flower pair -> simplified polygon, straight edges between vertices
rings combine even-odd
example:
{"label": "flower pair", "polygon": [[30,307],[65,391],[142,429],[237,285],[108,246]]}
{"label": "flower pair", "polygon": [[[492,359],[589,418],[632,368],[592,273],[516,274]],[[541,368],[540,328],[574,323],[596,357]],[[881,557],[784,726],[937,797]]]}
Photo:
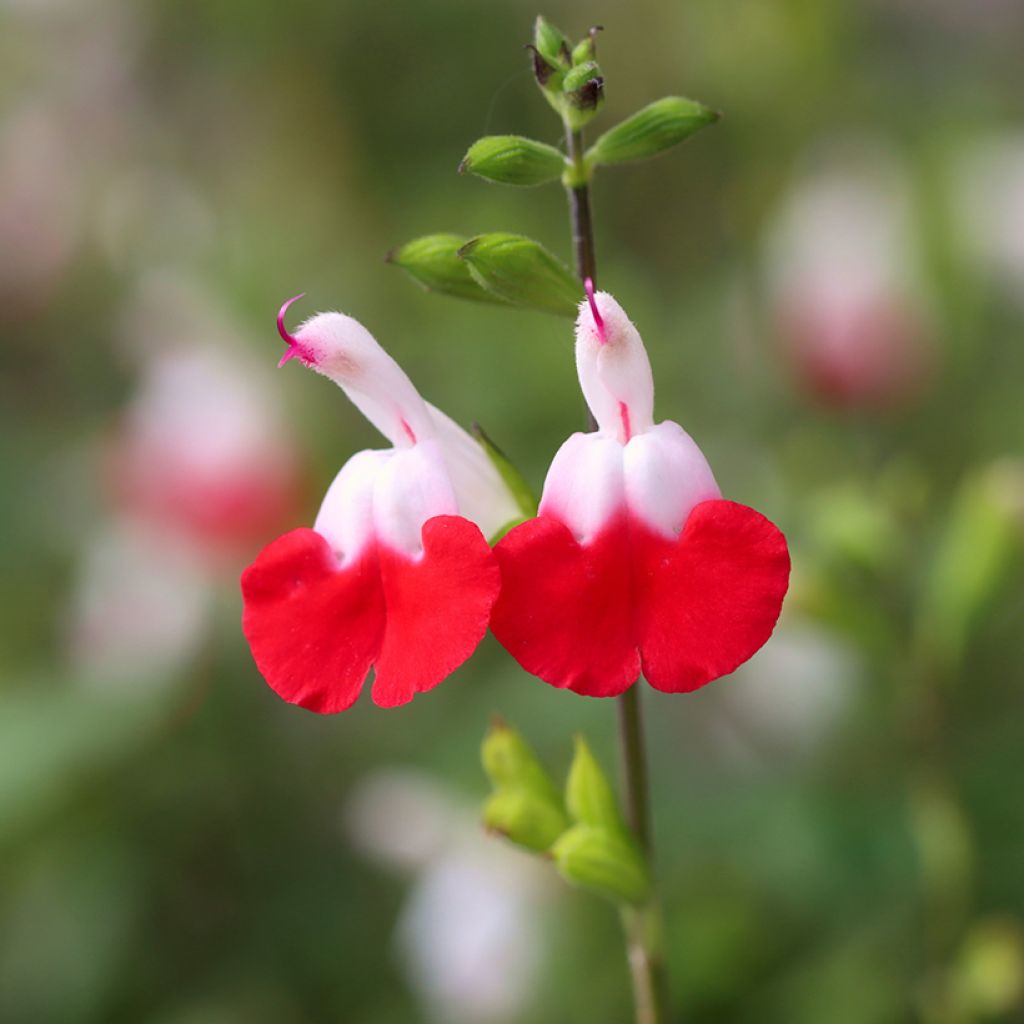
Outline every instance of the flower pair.
{"label": "flower pair", "polygon": [[735,669],[761,647],[773,630],[788,583],[789,559],[785,538],[773,524],[752,509],[724,500],[697,444],[675,423],[653,421],[653,379],[643,340],[613,297],[590,289],[575,328],[578,377],[598,430],[569,437],[551,463],[537,516],[513,528],[491,549],[486,540],[518,516],[516,503],[483,449],[448,417],[423,401],[403,371],[357,321],[338,313],[319,314],[288,335],[280,313],[277,323],[292,356],[335,381],[392,444],[392,449],[356,453],[328,489],[313,529],[295,529],[269,545],[243,575],[243,626],[258,667],[273,689],[286,700],[325,713],[352,705],[372,664],[375,668],[373,699],[380,706],[396,706],[433,687],[469,657],[489,627],[524,669],[553,685],[596,697],[622,694],[643,674],[654,687],[669,692],[691,691]]}

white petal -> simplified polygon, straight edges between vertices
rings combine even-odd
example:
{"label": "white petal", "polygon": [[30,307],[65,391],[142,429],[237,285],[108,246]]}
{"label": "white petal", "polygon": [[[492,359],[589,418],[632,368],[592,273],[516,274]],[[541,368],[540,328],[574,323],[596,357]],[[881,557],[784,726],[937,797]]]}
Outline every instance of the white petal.
{"label": "white petal", "polygon": [[331,379],[341,387],[356,406],[397,448],[405,447],[433,436],[434,428],[425,404],[406,374],[358,321],[340,313],[332,312],[317,315],[306,321],[295,334],[297,354],[306,365]]}
{"label": "white petal", "polygon": [[692,508],[701,501],[719,498],[721,494],[708,463],[694,441],[679,425],[671,421],[666,421],[631,439],[624,449],[624,485],[627,505],[634,514],[656,530],[670,537],[678,536]]}
{"label": "white petal", "polygon": [[587,543],[625,504],[623,472],[623,446],[616,440],[598,433],[576,433],[565,442],[556,454],[548,471],[539,512],[551,515],[565,523],[581,543]]}
{"label": "white petal", "polygon": [[576,329],[576,350],[577,370],[584,396],[602,432],[624,443],[652,426],[654,391],[650,363],[640,335],[616,300],[609,293],[599,292],[594,297],[602,323],[597,324],[588,300],[581,303]]}
{"label": "white petal", "polygon": [[425,440],[410,448],[396,450],[379,471],[374,491],[373,506],[373,522],[378,540],[395,550],[416,558],[422,553],[421,532],[423,524],[433,516],[458,514],[458,507],[439,444],[434,440]]}
{"label": "white petal", "polygon": [[313,528],[326,539],[338,556],[347,564],[358,558],[366,544],[374,538],[373,517],[374,492],[381,470],[395,455],[394,451],[364,450],[356,454],[346,462],[330,486],[324,498]]}
{"label": "white petal", "polygon": [[520,518],[522,514],[512,494],[482,447],[454,421],[441,411],[428,403],[428,408],[436,426],[437,437],[455,494],[459,513],[479,526],[485,537],[490,538],[511,521]]}

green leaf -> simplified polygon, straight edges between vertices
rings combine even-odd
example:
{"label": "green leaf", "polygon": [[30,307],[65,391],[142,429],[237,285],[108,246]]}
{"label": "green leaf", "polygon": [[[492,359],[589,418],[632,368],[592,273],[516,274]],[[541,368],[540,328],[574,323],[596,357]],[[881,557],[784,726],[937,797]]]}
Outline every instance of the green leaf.
{"label": "green leaf", "polygon": [[[485,452],[511,493],[524,518],[531,518],[536,515],[539,502],[536,495],[522,474],[477,422],[472,424],[472,434]],[[516,519],[515,523],[522,521]]]}
{"label": "green leaf", "polygon": [[566,786],[566,806],[574,821],[587,825],[598,826],[613,831],[625,831],[614,792],[606,776],[582,736],[577,736],[573,761],[568,776]]}
{"label": "green leaf", "polygon": [[458,254],[481,287],[511,304],[574,318],[581,295],[581,286],[572,273],[540,244],[523,236],[506,233],[491,233],[471,239],[458,250]]}
{"label": "green leaf", "polygon": [[601,135],[586,153],[586,160],[592,164],[615,164],[652,157],[681,142],[701,128],[718,120],[720,115],[702,104],[680,97],[666,97],[647,106]]}
{"label": "green leaf", "polygon": [[645,861],[631,839],[622,833],[587,824],[579,824],[566,831],[550,849],[559,873],[570,883],[619,903],[639,904],[646,899],[650,891],[650,877]]}
{"label": "green leaf", "polygon": [[566,166],[565,158],[559,150],[549,145],[522,136],[505,135],[482,137],[471,146],[459,167],[459,173],[469,172],[492,182],[518,186],[535,186],[559,179]]}
{"label": "green leaf", "polygon": [[442,233],[422,237],[411,241],[391,251],[386,258],[387,262],[399,266],[428,290],[461,298],[503,305],[507,304],[499,296],[481,287],[471,274],[467,265],[456,253],[467,242],[464,237],[453,234]]}
{"label": "green leaf", "polygon": [[931,655],[947,665],[955,665],[962,660],[972,633],[983,613],[1012,575],[1014,553],[1019,553],[1024,524],[1024,460],[1005,458],[969,475],[959,487],[934,558],[921,603],[920,635]]}

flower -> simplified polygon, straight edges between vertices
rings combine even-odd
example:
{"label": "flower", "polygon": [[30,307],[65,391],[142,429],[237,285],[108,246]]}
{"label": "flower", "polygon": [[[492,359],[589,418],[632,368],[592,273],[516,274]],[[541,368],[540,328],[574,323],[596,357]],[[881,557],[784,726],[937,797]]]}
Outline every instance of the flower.
{"label": "flower", "polygon": [[582,390],[599,428],[595,432],[574,434],[559,449],[549,469],[537,517],[511,530],[495,548],[502,574],[502,592],[492,615],[492,631],[523,667],[550,684],[592,697],[622,694],[643,673],[654,688],[670,692],[692,691],[737,668],[764,644],[774,629],[788,584],[789,558],[785,537],[769,520],[750,508],[723,499],[703,453],[677,423],[653,421],[653,384],[649,360],[639,334],[611,294],[594,292],[588,280],[588,302],[582,302],[576,330],[577,367]]}
{"label": "flower", "polygon": [[516,515],[513,500],[483,451],[451,420],[423,401],[406,375],[359,322],[337,312],[317,314],[291,336],[284,327],[284,315],[293,298],[279,312],[277,327],[289,346],[280,364],[293,358],[333,380],[392,445],[391,449],[359,451],[344,465],[328,489],[312,529],[295,529],[269,544],[242,575],[243,628],[260,672],[282,698],[323,714],[344,710],[356,700],[371,664],[376,667],[372,698],[381,707],[399,706],[435,686],[469,657],[485,633],[501,581],[494,558],[481,529],[494,532]]}

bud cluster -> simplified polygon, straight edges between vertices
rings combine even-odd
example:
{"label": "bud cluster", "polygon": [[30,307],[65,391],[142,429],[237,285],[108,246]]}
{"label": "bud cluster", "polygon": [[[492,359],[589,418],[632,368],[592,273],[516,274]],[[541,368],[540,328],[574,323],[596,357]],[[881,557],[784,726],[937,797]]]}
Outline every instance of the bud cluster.
{"label": "bud cluster", "polygon": [[563,800],[549,775],[520,734],[502,722],[495,722],[481,746],[483,766],[495,789],[482,808],[485,828],[532,852],[550,856],[560,874],[570,883],[621,904],[641,904],[650,893],[650,872],[636,841],[624,823],[610,783],[583,737],[577,737],[574,757],[567,778]]}

